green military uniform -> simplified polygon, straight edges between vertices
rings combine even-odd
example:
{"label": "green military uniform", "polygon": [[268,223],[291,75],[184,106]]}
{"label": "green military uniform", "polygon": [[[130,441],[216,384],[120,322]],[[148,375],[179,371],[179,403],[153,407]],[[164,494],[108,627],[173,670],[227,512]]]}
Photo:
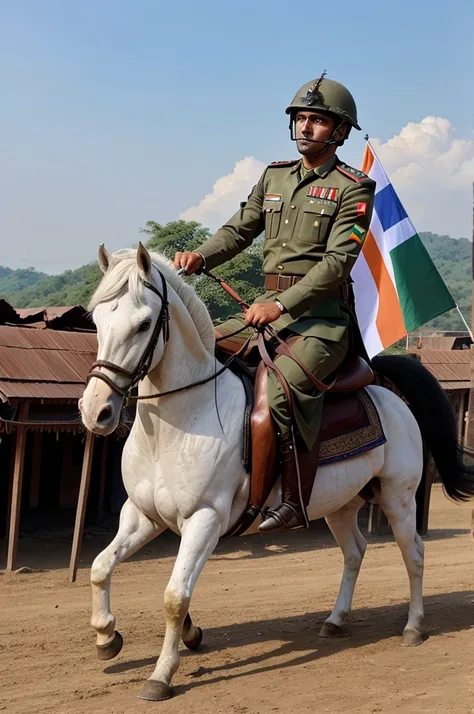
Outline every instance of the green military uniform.
{"label": "green military uniform", "polygon": [[[342,163],[329,147],[342,145],[353,128],[360,130],[355,102],[350,92],[342,85],[325,77],[325,71],[319,78],[302,86],[287,109],[291,139],[298,142],[298,149],[310,165],[316,163],[315,158],[326,156],[326,162],[314,169],[305,169],[303,161],[279,162],[269,166],[237,213],[212,237],[198,249],[208,269],[215,268],[249,246],[260,233],[265,230],[264,256],[265,292],[257,301],[274,302],[283,312],[272,325],[285,339],[292,334],[298,337],[291,347],[300,363],[320,380],[327,379],[343,361],[349,346],[350,317],[344,308],[342,291],[359,253],[370,223],[376,184],[361,172]],[[292,427],[292,415],[280,382],[270,371],[268,378],[269,406],[278,428],[282,501],[276,508],[266,511],[258,532],[264,534],[308,526],[307,507],[310,499],[315,471],[301,479],[298,446]],[[278,356],[275,361],[290,386],[298,431],[315,456],[318,448],[317,438],[322,414],[323,393],[315,389],[311,380],[296,361],[286,356]],[[243,315],[236,315],[218,327],[220,332],[233,332],[243,324]],[[332,120],[330,136],[325,129],[328,125],[327,116]],[[323,131],[314,131],[315,122],[324,126]]]}
{"label": "green military uniform", "polygon": [[[369,225],[373,206],[375,183],[363,173],[344,164],[335,156],[325,164],[313,170],[305,171],[301,161],[279,162],[268,166],[246,201],[229,221],[197,250],[205,260],[206,268],[210,270],[227,261],[249,246],[255,238],[265,230],[263,271],[268,276],[283,276],[279,282],[288,285],[288,276],[300,277],[299,281],[281,291],[267,290],[256,302],[279,301],[287,311],[271,325],[278,331],[285,330],[303,337],[291,347],[296,355],[314,375],[323,380],[335,370],[345,357],[348,347],[348,314],[344,311],[341,296],[341,286],[348,278],[360,250]],[[298,428],[309,449],[319,430],[322,408],[322,393],[318,392],[300,367],[291,358],[279,356],[276,362],[291,386]],[[269,401],[273,416],[282,434],[290,429],[290,414],[279,380],[269,373]],[[236,315],[218,327],[220,332],[231,333],[243,325],[243,315]]]}

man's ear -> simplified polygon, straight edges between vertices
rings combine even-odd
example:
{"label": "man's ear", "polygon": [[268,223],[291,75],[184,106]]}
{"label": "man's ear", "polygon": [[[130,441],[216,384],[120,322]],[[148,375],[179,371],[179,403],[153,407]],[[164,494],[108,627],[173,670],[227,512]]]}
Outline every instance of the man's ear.
{"label": "man's ear", "polygon": [[350,128],[349,124],[345,123],[342,123],[336,130],[334,134],[334,139],[337,141],[343,141],[347,138],[349,134]]}

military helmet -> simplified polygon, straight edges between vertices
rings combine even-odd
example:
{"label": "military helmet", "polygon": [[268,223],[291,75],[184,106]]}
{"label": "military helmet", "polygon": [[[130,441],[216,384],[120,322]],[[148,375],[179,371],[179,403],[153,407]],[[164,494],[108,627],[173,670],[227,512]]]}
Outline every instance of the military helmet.
{"label": "military helmet", "polygon": [[362,129],[357,122],[357,108],[352,94],[341,84],[333,80],[325,78],[325,71],[319,79],[313,80],[303,85],[298,91],[290,105],[286,109],[286,114],[294,114],[292,113],[299,110],[306,111],[313,110],[336,115],[344,122],[348,122],[353,127],[358,130]]}

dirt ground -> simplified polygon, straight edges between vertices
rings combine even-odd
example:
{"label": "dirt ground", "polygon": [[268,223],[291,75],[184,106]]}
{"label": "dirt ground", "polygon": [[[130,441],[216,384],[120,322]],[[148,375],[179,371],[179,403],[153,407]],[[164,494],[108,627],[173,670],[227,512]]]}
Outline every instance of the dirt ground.
{"label": "dirt ground", "polygon": [[106,544],[98,536],[86,539],[78,580],[73,586],[67,583],[68,542],[25,538],[20,543],[19,564],[47,570],[25,574],[0,573],[0,709],[12,714],[104,714],[195,711],[228,714],[306,713],[357,714],[380,712],[473,714],[474,705],[474,542],[469,533],[471,506],[452,505],[435,486],[432,500],[429,535],[426,539],[425,598],[425,644],[416,648],[403,648],[399,643],[407,612],[408,583],[401,556],[390,536],[371,538],[356,592],[355,608],[348,624],[348,638],[331,641],[318,638],[318,628],[333,605],[341,573],[341,555],[322,523],[308,532],[274,536],[270,541],[257,536],[222,543],[206,567],[196,589],[191,610],[193,618],[205,631],[202,649],[194,654],[183,649],[182,665],[174,680],[176,696],[167,702],[151,703],[136,699],[142,684],[152,671],[164,634],[162,597],[172,566],[178,539],[164,535],[115,571],[112,589],[112,607],[126,645],[116,660],[104,663],[96,659],[93,632],[89,626],[90,608],[89,568],[92,558]]}

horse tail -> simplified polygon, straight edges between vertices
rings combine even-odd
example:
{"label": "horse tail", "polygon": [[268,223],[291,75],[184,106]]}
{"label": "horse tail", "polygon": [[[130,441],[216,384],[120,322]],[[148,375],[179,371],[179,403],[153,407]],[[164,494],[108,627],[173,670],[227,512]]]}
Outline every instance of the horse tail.
{"label": "horse tail", "polygon": [[457,440],[457,419],[444,391],[437,380],[418,359],[405,356],[388,355],[375,357],[372,361],[373,368],[376,373],[392,382],[407,401],[420,429],[423,438],[433,457],[447,496],[456,501],[466,501],[474,496],[474,467],[464,464],[464,451]]}

